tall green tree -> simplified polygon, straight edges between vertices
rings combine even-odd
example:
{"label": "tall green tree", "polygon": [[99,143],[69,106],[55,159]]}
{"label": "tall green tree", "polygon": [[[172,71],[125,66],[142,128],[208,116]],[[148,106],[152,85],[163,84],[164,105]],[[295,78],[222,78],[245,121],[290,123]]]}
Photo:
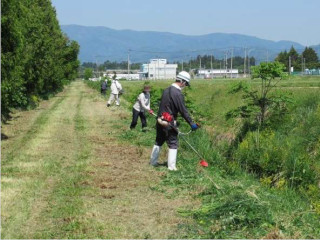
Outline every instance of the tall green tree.
{"label": "tall green tree", "polygon": [[71,41],[65,36],[64,38],[66,42],[65,46],[64,55],[64,60],[63,64],[64,68],[64,79],[74,79],[77,77],[78,73],[78,69],[80,65],[80,62],[77,57],[78,57],[79,52],[80,48],[79,44],[75,41]]}
{"label": "tall green tree", "polygon": [[292,46],[289,52],[288,53],[288,59],[290,56],[291,61],[291,65],[294,69],[294,71],[300,71],[301,69],[301,59],[298,53],[293,46]]}
{"label": "tall green tree", "polygon": [[25,91],[23,75],[24,63],[25,51],[24,45],[26,40],[23,30],[24,30],[24,26],[19,16],[23,11],[23,5],[21,1],[17,0],[3,0],[1,3],[1,73],[1,120],[5,120],[8,119],[10,112],[10,108],[26,105],[27,99],[24,93]]}
{"label": "tall green tree", "polygon": [[69,81],[75,77],[79,63],[77,57],[79,51],[79,47],[77,43],[69,41],[62,32],[58,23],[55,10],[51,4],[51,0],[3,0],[1,3],[2,12],[1,19],[1,65],[2,69],[1,74],[2,81],[1,90],[1,120],[4,121],[9,117],[12,108],[25,107],[35,99],[54,93],[62,89],[65,82]]}
{"label": "tall green tree", "polygon": [[276,58],[275,57],[275,61],[277,61],[283,64],[286,68],[289,73],[289,53],[288,55],[287,51],[283,51],[285,52],[280,52]]}
{"label": "tall green tree", "polygon": [[305,67],[310,69],[319,67],[319,62],[317,54],[313,48],[310,48],[306,47],[302,54],[302,56],[305,60]]}
{"label": "tall green tree", "polygon": [[89,80],[89,77],[90,79],[93,75],[93,71],[92,68],[86,68],[84,71],[84,78],[85,80]]}

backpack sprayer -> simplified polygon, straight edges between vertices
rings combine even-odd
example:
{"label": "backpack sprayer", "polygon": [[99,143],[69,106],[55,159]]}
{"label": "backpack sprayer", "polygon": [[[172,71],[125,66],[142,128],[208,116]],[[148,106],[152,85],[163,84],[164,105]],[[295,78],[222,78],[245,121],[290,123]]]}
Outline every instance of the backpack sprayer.
{"label": "backpack sprayer", "polygon": [[[169,123],[173,120],[171,115],[170,114],[165,112],[166,113],[163,113],[161,117],[157,118],[158,123],[163,126],[166,127],[170,126],[173,129],[178,133],[178,136],[182,138],[187,144],[200,158],[199,164],[204,167],[208,167],[208,163],[196,149],[188,142],[184,136],[188,135],[193,131],[191,130],[186,133],[180,132],[179,129],[171,124]],[[153,113],[151,114],[156,117],[157,117],[157,115]]]}

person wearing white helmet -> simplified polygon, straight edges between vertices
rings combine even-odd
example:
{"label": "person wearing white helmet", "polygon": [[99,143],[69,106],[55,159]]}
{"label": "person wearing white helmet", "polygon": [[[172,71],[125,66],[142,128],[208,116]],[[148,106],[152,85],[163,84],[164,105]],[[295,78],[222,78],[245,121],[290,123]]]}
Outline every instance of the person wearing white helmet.
{"label": "person wearing white helmet", "polygon": [[111,85],[110,90],[111,88],[111,91],[109,99],[107,103],[107,107],[111,107],[110,106],[114,101],[116,102],[116,106],[120,106],[120,104],[119,95],[122,89],[122,85],[116,80],[118,79],[113,79]]}
{"label": "person wearing white helmet", "polygon": [[158,161],[160,150],[162,145],[166,142],[169,148],[168,157],[168,169],[175,171],[177,170],[176,166],[176,162],[178,145],[178,133],[175,125],[178,113],[188,122],[192,130],[197,130],[198,126],[192,119],[189,114],[184,101],[184,97],[182,93],[182,89],[186,86],[190,86],[190,74],[184,71],[182,71],[177,75],[176,80],[171,86],[164,90],[161,100],[159,110],[157,115],[158,119],[156,126],[156,131],[157,131],[155,144],[153,147],[150,160],[150,164],[153,166],[158,166]]}

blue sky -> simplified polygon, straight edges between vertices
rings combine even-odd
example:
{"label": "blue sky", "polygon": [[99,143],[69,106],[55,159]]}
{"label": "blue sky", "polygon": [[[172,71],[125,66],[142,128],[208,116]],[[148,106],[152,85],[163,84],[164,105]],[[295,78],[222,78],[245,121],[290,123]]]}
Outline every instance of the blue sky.
{"label": "blue sky", "polygon": [[308,46],[313,45],[320,44],[320,31],[319,27],[320,19],[320,0],[195,0],[161,0],[157,1],[151,0],[52,0],[53,6],[56,8],[58,19],[61,25],[74,24],[86,26],[103,26],[115,29],[128,29],[142,31],[154,31],[169,32],[190,35],[200,35],[218,32],[225,33],[236,33],[253,36],[274,41],[287,40],[294,41]]}

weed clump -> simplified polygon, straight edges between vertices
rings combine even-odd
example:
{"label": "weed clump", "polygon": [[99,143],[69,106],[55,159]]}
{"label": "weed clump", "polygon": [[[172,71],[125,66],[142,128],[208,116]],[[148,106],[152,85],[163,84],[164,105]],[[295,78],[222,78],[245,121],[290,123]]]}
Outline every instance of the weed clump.
{"label": "weed clump", "polygon": [[224,195],[225,196],[220,195],[217,200],[203,206],[199,209],[189,212],[189,215],[196,220],[203,234],[201,234],[201,238],[230,238],[230,236],[238,238],[245,238],[249,236],[253,236],[251,233],[257,231],[260,236],[267,233],[267,229],[274,224],[272,215],[267,204],[247,195],[246,193],[235,192],[235,193]]}

